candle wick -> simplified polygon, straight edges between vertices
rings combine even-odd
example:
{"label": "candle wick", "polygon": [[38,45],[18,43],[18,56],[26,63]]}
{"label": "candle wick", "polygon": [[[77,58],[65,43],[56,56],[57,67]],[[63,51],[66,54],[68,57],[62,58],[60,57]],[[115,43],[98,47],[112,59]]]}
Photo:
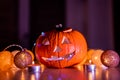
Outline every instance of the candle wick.
{"label": "candle wick", "polygon": [[90,65],[92,62],[90,59],[89,61]]}
{"label": "candle wick", "polygon": [[32,60],[32,64],[35,64],[34,60],[33,62]]}

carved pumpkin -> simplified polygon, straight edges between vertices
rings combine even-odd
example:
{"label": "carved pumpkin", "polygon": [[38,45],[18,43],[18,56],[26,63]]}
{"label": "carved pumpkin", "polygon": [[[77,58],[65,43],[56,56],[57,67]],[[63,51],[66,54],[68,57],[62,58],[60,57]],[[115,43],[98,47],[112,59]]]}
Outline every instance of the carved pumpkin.
{"label": "carved pumpkin", "polygon": [[82,62],[86,55],[87,51],[87,44],[85,39],[83,35],[79,32],[75,30],[72,30],[72,28],[67,28],[63,29],[63,27],[59,26],[61,27],[59,27],[54,30],[50,30],[52,31],[46,32],[41,34],[36,41],[35,52],[37,60],[44,64],[48,67],[54,67],[59,68],[68,67],[78,63]]}

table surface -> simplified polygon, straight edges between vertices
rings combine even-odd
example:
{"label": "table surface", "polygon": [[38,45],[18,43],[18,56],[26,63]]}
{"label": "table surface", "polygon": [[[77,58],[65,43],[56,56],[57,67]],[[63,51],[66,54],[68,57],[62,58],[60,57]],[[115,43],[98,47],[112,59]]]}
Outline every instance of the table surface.
{"label": "table surface", "polygon": [[96,68],[96,70],[94,71],[85,71],[82,66],[80,66],[69,68],[58,69],[52,68],[46,68],[42,66],[41,65],[41,69],[40,72],[31,72],[27,69],[22,70],[20,69],[11,69],[7,71],[0,71],[0,80],[120,80],[120,69],[119,65],[117,68],[110,68],[106,69]]}

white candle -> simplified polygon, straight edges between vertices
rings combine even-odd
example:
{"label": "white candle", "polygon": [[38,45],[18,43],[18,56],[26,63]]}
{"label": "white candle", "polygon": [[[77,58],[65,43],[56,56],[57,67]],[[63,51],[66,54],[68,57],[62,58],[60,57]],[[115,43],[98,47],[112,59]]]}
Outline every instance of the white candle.
{"label": "white candle", "polygon": [[91,63],[91,60],[89,60],[89,63],[84,64],[84,70],[87,71],[95,71],[96,67],[96,65]]}
{"label": "white candle", "polygon": [[33,63],[29,65],[28,66],[28,71],[31,72],[41,72],[41,66],[39,64],[35,64]]}

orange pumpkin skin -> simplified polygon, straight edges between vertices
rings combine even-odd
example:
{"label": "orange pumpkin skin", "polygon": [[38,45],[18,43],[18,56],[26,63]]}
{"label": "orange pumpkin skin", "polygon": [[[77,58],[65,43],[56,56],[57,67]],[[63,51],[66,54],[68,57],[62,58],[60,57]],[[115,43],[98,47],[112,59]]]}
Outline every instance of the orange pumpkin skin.
{"label": "orange pumpkin skin", "polygon": [[57,30],[52,30],[43,34],[40,35],[36,41],[35,52],[37,60],[42,63],[48,67],[52,67],[59,68],[68,67],[78,63],[82,62],[85,57],[87,53],[87,43],[83,35],[79,32],[75,30],[71,30],[73,29],[71,28],[67,29],[64,29],[59,31]]}

